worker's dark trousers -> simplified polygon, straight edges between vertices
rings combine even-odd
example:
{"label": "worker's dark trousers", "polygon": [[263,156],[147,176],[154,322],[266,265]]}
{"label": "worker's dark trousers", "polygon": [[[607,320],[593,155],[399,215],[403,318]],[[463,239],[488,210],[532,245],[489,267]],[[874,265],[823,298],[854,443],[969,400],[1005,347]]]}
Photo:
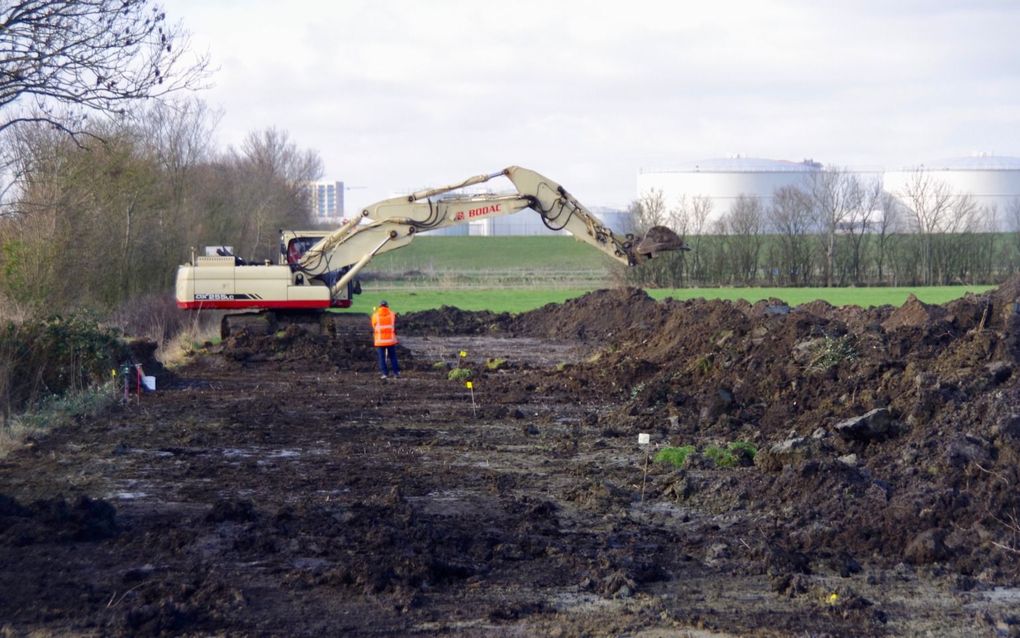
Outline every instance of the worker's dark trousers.
{"label": "worker's dark trousers", "polygon": [[386,375],[390,374],[387,368],[386,358],[388,353],[389,362],[394,375],[399,375],[399,366],[397,357],[395,344],[390,346],[380,346],[376,347],[378,357],[378,361],[381,374]]}

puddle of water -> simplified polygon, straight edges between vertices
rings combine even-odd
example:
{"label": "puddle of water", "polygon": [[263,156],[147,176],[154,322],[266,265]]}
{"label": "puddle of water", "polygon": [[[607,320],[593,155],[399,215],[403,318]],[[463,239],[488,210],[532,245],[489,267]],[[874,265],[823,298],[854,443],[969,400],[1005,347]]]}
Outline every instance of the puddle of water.
{"label": "puddle of water", "polygon": [[292,562],[294,568],[302,570],[313,570],[325,568],[331,564],[330,561],[324,559],[312,557],[296,557]]}
{"label": "puddle of water", "polygon": [[148,496],[148,494],[144,492],[115,492],[106,497],[111,499],[128,500],[132,500],[144,498]]}
{"label": "puddle of water", "polygon": [[302,454],[301,451],[293,449],[277,449],[265,451],[255,448],[224,448],[221,453],[228,458],[246,458],[254,456],[260,456],[265,458],[274,459],[299,458]]}
{"label": "puddle of water", "polygon": [[589,612],[612,605],[613,601],[592,593],[584,592],[563,592],[553,597],[550,603],[557,612]]}
{"label": "puddle of water", "polygon": [[993,603],[1011,603],[1016,604],[1020,603],[1020,588],[996,587],[981,594],[987,599],[986,600]]}

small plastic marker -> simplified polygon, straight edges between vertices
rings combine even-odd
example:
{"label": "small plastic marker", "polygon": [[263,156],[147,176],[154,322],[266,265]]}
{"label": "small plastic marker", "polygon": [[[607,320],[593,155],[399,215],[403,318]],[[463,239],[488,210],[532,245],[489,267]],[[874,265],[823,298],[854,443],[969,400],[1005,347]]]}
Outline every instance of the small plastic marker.
{"label": "small plastic marker", "polygon": [[459,356],[462,358],[466,358],[468,355],[467,351],[462,350],[462,351],[459,352]]}
{"label": "small plastic marker", "polygon": [[466,387],[469,389],[473,389],[473,384],[471,381],[467,381],[466,383]]}
{"label": "small plastic marker", "polygon": [[639,433],[638,438],[638,445],[646,445],[650,443],[650,433]]}

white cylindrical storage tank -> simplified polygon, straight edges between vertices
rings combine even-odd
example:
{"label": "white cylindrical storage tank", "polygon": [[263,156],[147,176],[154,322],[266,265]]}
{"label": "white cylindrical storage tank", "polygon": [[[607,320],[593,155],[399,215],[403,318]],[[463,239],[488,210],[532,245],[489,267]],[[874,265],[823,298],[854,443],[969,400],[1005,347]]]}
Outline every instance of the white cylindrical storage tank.
{"label": "white cylindrical storage tank", "polygon": [[639,200],[655,192],[661,192],[667,211],[676,208],[684,201],[689,205],[692,198],[705,197],[712,203],[704,232],[714,232],[715,223],[728,214],[732,206],[741,195],[760,198],[765,207],[770,206],[776,190],[787,185],[807,189],[812,174],[822,170],[821,164],[808,160],[799,162],[754,158],[739,157],[701,160],[677,169],[639,172],[637,186]]}
{"label": "white cylindrical storage tank", "polygon": [[980,211],[976,227],[969,230],[1008,231],[1020,231],[1020,158],[988,155],[975,156],[937,160],[915,167],[886,172],[884,178],[885,189],[894,195],[908,209],[912,208],[911,193],[917,193],[918,180],[926,180],[933,185],[947,187],[954,196],[970,196]]}
{"label": "white cylindrical storage tank", "polygon": [[634,215],[630,212],[616,209],[601,207],[593,207],[590,210],[595,217],[615,233],[623,235],[634,232]]}

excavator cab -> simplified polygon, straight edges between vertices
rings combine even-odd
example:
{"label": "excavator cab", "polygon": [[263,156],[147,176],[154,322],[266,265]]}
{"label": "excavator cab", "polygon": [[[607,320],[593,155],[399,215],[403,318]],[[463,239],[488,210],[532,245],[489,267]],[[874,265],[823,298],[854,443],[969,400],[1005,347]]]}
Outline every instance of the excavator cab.
{"label": "excavator cab", "polygon": [[291,266],[292,271],[297,269],[297,265],[308,250],[332,231],[289,231],[281,230],[280,259],[280,264]]}

